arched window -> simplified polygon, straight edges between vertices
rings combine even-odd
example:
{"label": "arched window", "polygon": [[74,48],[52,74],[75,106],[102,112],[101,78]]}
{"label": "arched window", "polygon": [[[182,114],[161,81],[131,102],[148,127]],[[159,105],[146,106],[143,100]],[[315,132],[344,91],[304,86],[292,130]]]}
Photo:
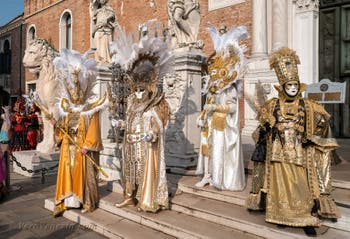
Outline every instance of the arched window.
{"label": "arched window", "polygon": [[66,48],[72,49],[71,48],[71,41],[72,27],[71,23],[72,23],[70,14],[68,15],[67,16],[65,20],[66,36],[65,40],[66,44]]}
{"label": "arched window", "polygon": [[35,38],[35,29],[36,28],[32,27],[29,29],[28,36],[29,41],[30,40],[34,40]]}
{"label": "arched window", "polygon": [[0,53],[0,74],[10,74],[11,72],[11,54],[10,43],[8,39],[6,39],[3,44],[3,52]]}
{"label": "arched window", "polygon": [[60,49],[65,48],[72,49],[72,16],[69,10],[67,10],[62,14],[60,22]]}
{"label": "arched window", "polygon": [[27,33],[27,45],[36,38],[36,29],[34,25],[30,25],[32,26],[29,26]]}

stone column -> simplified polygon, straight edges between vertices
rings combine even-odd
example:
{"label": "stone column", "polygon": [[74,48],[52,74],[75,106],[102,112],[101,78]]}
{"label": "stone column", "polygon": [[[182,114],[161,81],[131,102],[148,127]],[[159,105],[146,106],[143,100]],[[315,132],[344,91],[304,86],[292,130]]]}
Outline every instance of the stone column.
{"label": "stone column", "polygon": [[319,48],[318,44],[319,40],[319,28],[318,24],[319,20],[319,0],[292,0],[295,8],[295,23],[293,35],[294,40],[293,45],[299,56],[301,63],[299,67],[299,73],[301,81],[306,84],[311,84],[319,81],[318,77],[318,57],[319,59],[318,52]]}
{"label": "stone column", "polygon": [[272,0],[272,18],[273,16],[272,23],[272,50],[274,51],[282,47],[287,47],[288,45],[288,17],[287,4],[287,0]]}
{"label": "stone column", "polygon": [[179,99],[177,111],[172,113],[170,121],[166,130],[165,151],[166,166],[171,168],[171,170],[182,169],[180,170],[187,169],[196,165],[200,144],[200,129],[196,124],[197,119],[201,111],[201,85],[202,69],[205,57],[200,49],[186,47],[182,48],[174,49],[175,63],[175,71],[179,79],[177,84],[179,84],[175,93]]}
{"label": "stone column", "polygon": [[244,78],[244,90],[245,94],[244,115],[244,127],[241,134],[250,136],[252,132],[256,129],[258,123],[256,119],[256,115],[257,111],[251,103],[251,100],[258,96],[256,95],[257,84],[264,82],[268,82],[273,76],[270,71],[267,57],[268,47],[267,40],[268,42],[267,33],[268,35],[267,26],[267,0],[253,0],[252,3],[253,18],[252,29],[252,52],[251,59],[248,65],[247,73]]}
{"label": "stone column", "polygon": [[[108,108],[100,112],[100,118],[101,136],[103,143],[104,149],[100,153],[100,159],[99,163],[101,168],[105,171],[109,178],[105,178],[101,173],[100,178],[106,181],[112,181],[120,179],[120,173],[121,151],[121,144],[113,143],[110,142],[110,139],[107,138],[109,129],[111,128],[111,122],[109,118],[109,112]],[[112,77],[112,73],[107,64],[100,63],[97,67],[97,82],[93,90],[95,94],[102,98],[107,90],[107,85],[111,81]]]}
{"label": "stone column", "polygon": [[266,0],[254,0],[252,1],[253,11],[253,17],[252,22],[253,20],[252,35],[252,57],[257,57],[266,56],[267,54],[267,4]]}

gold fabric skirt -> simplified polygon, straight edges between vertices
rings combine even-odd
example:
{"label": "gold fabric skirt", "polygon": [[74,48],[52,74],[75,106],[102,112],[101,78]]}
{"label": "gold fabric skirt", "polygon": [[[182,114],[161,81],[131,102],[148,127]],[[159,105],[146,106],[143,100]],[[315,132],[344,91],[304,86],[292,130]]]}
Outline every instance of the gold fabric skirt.
{"label": "gold fabric skirt", "polygon": [[268,189],[266,211],[266,221],[273,223],[299,227],[308,226],[319,226],[319,222],[318,218],[312,216],[311,213],[314,202],[313,198],[308,186],[307,173],[306,169],[304,167],[286,163],[276,162],[270,162],[269,172],[270,176],[267,185]]}

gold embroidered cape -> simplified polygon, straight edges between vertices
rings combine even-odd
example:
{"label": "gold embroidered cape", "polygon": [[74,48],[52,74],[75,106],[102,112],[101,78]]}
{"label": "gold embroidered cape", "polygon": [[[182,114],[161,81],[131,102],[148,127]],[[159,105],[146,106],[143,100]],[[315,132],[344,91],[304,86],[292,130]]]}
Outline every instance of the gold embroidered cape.
{"label": "gold embroidered cape", "polygon": [[331,195],[331,179],[330,164],[333,150],[339,147],[335,139],[330,137],[329,126],[329,115],[320,104],[308,99],[296,99],[290,106],[295,108],[295,115],[286,121],[283,115],[284,106],[289,106],[279,99],[275,98],[267,102],[265,106],[261,109],[259,119],[260,125],[255,134],[255,138],[258,143],[264,137],[266,141],[266,157],[260,158],[258,154],[254,163],[252,189],[246,203],[247,207],[252,210],[260,210],[264,208],[266,202],[266,221],[291,226],[319,226],[318,216],[329,218],[339,218],[340,214]]}

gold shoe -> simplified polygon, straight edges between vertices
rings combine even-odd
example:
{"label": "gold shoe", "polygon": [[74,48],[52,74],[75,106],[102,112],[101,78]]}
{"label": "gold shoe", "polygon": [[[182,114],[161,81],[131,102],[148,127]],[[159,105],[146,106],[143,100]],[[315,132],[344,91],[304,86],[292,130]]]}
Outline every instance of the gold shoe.
{"label": "gold shoe", "polygon": [[134,206],[135,204],[133,198],[128,198],[123,201],[123,202],[115,204],[116,207],[121,208],[121,207],[133,205]]}
{"label": "gold shoe", "polygon": [[58,217],[62,216],[62,214],[63,214],[65,210],[59,207],[55,206],[53,211],[53,215],[55,218]]}

